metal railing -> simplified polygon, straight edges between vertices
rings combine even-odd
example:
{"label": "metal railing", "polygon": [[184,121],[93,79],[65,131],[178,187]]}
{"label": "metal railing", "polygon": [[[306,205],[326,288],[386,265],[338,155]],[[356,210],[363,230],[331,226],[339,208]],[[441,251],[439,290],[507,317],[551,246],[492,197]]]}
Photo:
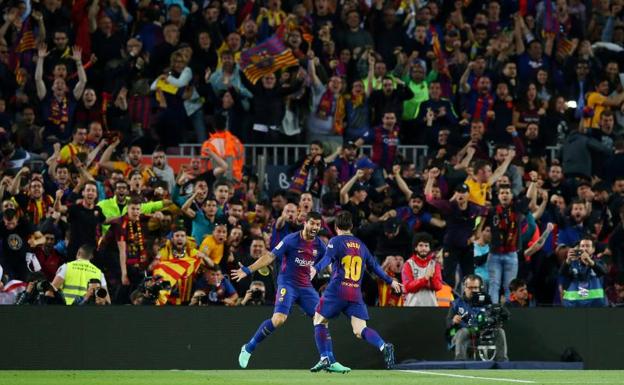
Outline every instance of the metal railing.
{"label": "metal railing", "polygon": [[[264,156],[268,165],[276,166],[281,165],[291,165],[296,163],[305,157],[309,148],[309,144],[245,144],[246,162],[254,167],[258,166],[258,160],[259,156]],[[424,145],[402,145],[398,147],[398,151],[405,159],[414,163],[418,169],[422,169],[425,164],[425,160],[428,154],[428,146]],[[201,155],[201,144],[193,143],[184,143],[179,145],[179,156],[187,156],[194,157]],[[550,159],[559,158],[560,146],[549,146],[547,149]],[[368,145],[361,146],[361,153],[370,157],[372,150],[372,146]],[[492,146],[489,151],[492,152],[493,148]]]}

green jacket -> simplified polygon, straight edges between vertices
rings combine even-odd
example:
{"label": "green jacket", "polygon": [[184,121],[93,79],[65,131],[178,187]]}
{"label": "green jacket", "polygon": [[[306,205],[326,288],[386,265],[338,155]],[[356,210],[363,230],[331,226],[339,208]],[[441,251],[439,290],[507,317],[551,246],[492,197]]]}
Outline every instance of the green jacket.
{"label": "green jacket", "polygon": [[[115,197],[114,197],[100,201],[97,205],[98,205],[101,209],[106,219],[119,217],[127,213],[127,207],[130,197],[126,197],[126,204],[121,211]],[[154,202],[149,202],[141,204],[140,208],[141,214],[149,214],[163,209],[164,207],[163,201],[156,201]],[[102,234],[106,234],[111,226],[109,225],[102,225]]]}

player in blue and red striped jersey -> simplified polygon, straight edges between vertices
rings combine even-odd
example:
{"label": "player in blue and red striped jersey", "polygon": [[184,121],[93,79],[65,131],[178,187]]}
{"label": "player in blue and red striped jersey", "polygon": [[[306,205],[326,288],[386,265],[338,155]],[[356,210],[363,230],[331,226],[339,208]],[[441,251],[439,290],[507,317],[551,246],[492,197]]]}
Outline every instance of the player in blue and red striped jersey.
{"label": "player in blue and red striped jersey", "polygon": [[276,245],[270,253],[266,253],[250,266],[240,265],[240,269],[232,271],[232,278],[239,281],[261,268],[270,265],[276,258],[279,262],[279,274],[277,280],[278,285],[273,316],[263,322],[249,342],[242,346],[239,358],[239,363],[242,368],[246,368],[251,355],[258,344],[284,323],[294,303],[298,305],[308,316],[312,317],[320,297],[311,284],[311,266],[325,254],[325,244],[316,236],[321,228],[322,216],[316,212],[309,212],[302,230],[288,235]]}
{"label": "player in blue and red striped jersey", "polygon": [[402,285],[396,280],[388,276],[379,265],[376,259],[370,252],[362,241],[352,235],[351,230],[353,226],[351,213],[342,210],[336,217],[335,226],[337,235],[329,241],[325,255],[313,268],[312,275],[318,271],[322,271],[328,264],[332,263],[332,275],[330,281],[319,302],[314,317],[315,339],[320,355],[320,360],[310,371],[315,372],[322,370],[345,373],[351,369],[343,366],[336,361],[333,354],[330,334],[328,328],[328,320],[337,316],[342,312],[350,318],[354,334],[383,352],[386,366],[389,370],[394,364],[394,349],[393,345],[384,341],[374,329],[367,327],[366,322],[369,318],[366,306],[362,298],[361,285],[363,277],[364,267],[366,267],[391,286],[399,294],[402,290]]}

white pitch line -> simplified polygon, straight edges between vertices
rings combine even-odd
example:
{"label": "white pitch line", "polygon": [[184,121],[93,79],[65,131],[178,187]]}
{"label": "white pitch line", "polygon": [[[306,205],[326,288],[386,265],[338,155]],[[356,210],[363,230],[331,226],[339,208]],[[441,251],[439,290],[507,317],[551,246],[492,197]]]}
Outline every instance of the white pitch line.
{"label": "white pitch line", "polygon": [[464,375],[445,373],[441,373],[428,371],[410,370],[400,370],[403,372],[419,374],[424,374],[441,376],[458,378],[471,379],[485,380],[494,381],[511,382],[518,383],[527,383],[532,384],[536,383],[535,381],[525,380],[510,379],[500,378],[495,378],[475,376]]}

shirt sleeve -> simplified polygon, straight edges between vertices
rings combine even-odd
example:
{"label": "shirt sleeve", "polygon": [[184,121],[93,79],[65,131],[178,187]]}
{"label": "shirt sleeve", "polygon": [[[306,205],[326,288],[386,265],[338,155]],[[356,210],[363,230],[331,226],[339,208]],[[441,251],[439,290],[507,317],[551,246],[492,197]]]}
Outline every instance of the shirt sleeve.
{"label": "shirt sleeve", "polygon": [[378,263],[376,258],[371,254],[367,247],[363,245],[364,247],[363,254],[366,259],[366,263],[369,270],[373,271],[378,277],[388,284],[392,284],[392,278],[385,273]]}
{"label": "shirt sleeve", "polygon": [[56,275],[64,280],[66,275],[67,268],[67,264],[62,264],[58,269],[56,273]]}
{"label": "shirt sleeve", "polygon": [[282,240],[275,246],[271,252],[276,258],[277,259],[281,259],[284,255],[289,246],[287,242],[288,242],[289,238],[285,238],[287,239]]}
{"label": "shirt sleeve", "polygon": [[317,257],[315,261],[315,263],[321,260],[325,254],[327,249],[327,248],[323,241],[319,239],[317,239],[318,243],[318,249],[317,247],[318,252]]}
{"label": "shirt sleeve", "polygon": [[331,239],[326,247],[325,252],[322,258],[316,262],[314,266],[317,271],[321,271],[325,269],[331,262],[335,256],[337,251],[337,247],[334,243],[334,239]]}
{"label": "shirt sleeve", "polygon": [[427,212],[423,212],[420,216],[420,218],[422,222],[427,224],[431,222],[432,216],[431,214]]}

